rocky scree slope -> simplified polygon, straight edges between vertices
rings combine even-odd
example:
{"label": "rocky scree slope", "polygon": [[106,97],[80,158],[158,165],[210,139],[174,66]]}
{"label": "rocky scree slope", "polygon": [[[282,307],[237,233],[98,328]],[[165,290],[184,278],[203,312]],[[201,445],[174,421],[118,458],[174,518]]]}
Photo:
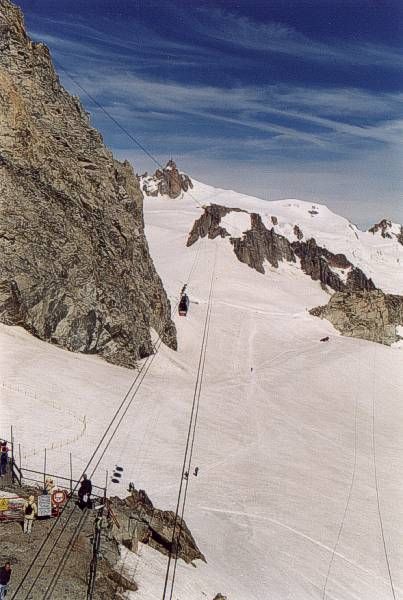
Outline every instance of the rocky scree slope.
{"label": "rocky scree slope", "polygon": [[[291,241],[274,230],[278,222],[276,216],[271,216],[272,227],[267,228],[260,214],[250,212],[250,227],[235,236],[227,232],[225,217],[234,212],[249,214],[246,210],[213,204],[204,207],[204,212],[195,222],[188,236],[187,245],[191,246],[200,238],[207,237],[213,239],[217,237],[228,238],[238,259],[260,273],[265,273],[264,264],[266,260],[273,268],[278,268],[280,262],[297,263],[297,258],[302,271],[313,280],[319,282],[323,288],[333,292],[328,305],[314,308],[309,312],[315,316],[328,319],[343,335],[365,339],[389,345],[402,339],[397,332],[397,327],[403,325],[403,297],[392,294],[386,294],[375,286],[372,280],[358,267],[353,265],[342,252],[336,254],[319,245],[313,237],[306,239],[299,225],[295,224],[292,230],[295,240]],[[391,226],[385,221],[369,231],[375,234],[380,229],[382,237],[393,237],[389,233]],[[398,238],[398,231],[394,226],[395,234]]]}
{"label": "rocky scree slope", "polygon": [[138,181],[129,163],[116,161],[103,143],[101,135],[90,126],[88,118],[78,99],[69,95],[60,84],[46,45],[31,42],[26,34],[21,11],[7,0],[0,1],[0,320],[7,325],[20,325],[38,337],[73,351],[97,354],[116,364],[133,367],[138,359],[153,352],[149,328],[154,328],[168,346],[176,349],[176,331],[170,316],[170,305],[151,258],[144,232],[142,196]]}

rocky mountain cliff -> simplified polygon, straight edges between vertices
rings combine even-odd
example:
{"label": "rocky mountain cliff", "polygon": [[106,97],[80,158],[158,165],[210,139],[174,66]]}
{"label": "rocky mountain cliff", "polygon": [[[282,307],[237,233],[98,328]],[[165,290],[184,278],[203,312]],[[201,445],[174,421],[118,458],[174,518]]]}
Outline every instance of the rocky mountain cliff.
{"label": "rocky mountain cliff", "polygon": [[182,193],[187,191],[193,187],[193,183],[188,175],[179,171],[174,161],[173,160],[169,160],[165,168],[157,169],[153,175],[149,176],[147,172],[140,176],[139,179],[142,191],[148,196],[156,197],[159,196],[167,196],[172,199],[179,197]]}
{"label": "rocky mountain cliff", "polygon": [[[268,228],[264,223],[260,214],[217,204],[212,204],[204,207],[202,215],[194,223],[187,240],[187,245],[191,246],[204,236],[213,239],[217,237],[228,238],[239,261],[246,264],[260,273],[265,273],[265,262],[278,269],[280,262],[299,263],[301,270],[313,280],[318,282],[332,294],[328,304],[311,310],[312,315],[327,319],[344,335],[365,339],[389,345],[401,339],[396,327],[403,326],[403,296],[386,294],[375,286],[372,280],[358,266],[353,264],[343,253],[335,253],[317,243],[314,237],[306,237],[298,224],[290,225],[291,234],[287,237],[275,231],[278,221],[277,216],[271,215]],[[400,227],[385,220],[368,231],[374,235],[379,232],[383,238],[394,239],[400,242],[399,235]],[[233,229],[233,225],[228,219],[231,213],[243,213],[249,217],[249,226],[230,235],[228,229]]]}
{"label": "rocky mountain cliff", "polygon": [[366,276],[363,271],[349,261],[344,254],[335,254],[317,244],[314,238],[303,241],[304,235],[298,225],[294,225],[293,232],[296,239],[291,242],[284,236],[275,232],[274,226],[278,223],[276,217],[271,217],[272,228],[268,229],[258,213],[250,213],[250,228],[239,232],[238,236],[231,236],[225,227],[225,216],[233,212],[248,212],[237,208],[230,208],[223,206],[212,204],[205,207],[202,215],[194,224],[187,240],[187,246],[194,244],[199,238],[207,236],[211,239],[218,237],[229,237],[231,243],[238,260],[261,273],[265,273],[264,262],[268,261],[271,266],[277,268],[282,261],[295,263],[298,257],[302,269],[308,276],[335,291],[352,290],[374,290],[375,286],[371,279]]}
{"label": "rocky mountain cliff", "polygon": [[149,328],[154,328],[169,346],[176,349],[176,331],[170,316],[170,305],[151,258],[144,232],[142,196],[138,181],[129,163],[116,161],[103,143],[101,135],[90,126],[88,118],[78,99],[69,95],[61,86],[46,45],[31,42],[26,33],[20,10],[7,0],[0,1],[0,320],[9,325],[20,325],[38,337],[73,351],[97,354],[114,363],[133,368],[137,359],[153,352]]}

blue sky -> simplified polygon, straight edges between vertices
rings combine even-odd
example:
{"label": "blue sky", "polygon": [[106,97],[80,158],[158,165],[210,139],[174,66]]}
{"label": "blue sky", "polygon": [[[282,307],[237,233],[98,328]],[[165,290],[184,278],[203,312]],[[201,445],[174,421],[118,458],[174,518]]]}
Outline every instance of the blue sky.
{"label": "blue sky", "polygon": [[[94,97],[162,162],[173,156],[181,168],[202,181],[269,199],[293,197],[325,203],[364,227],[384,215],[403,223],[402,147],[403,139],[403,3],[399,0],[275,0],[258,2],[239,0],[170,1],[136,0],[19,0],[32,38],[46,42],[55,57]],[[152,171],[156,166],[61,72],[61,81],[70,92],[80,95],[94,123],[119,158],[130,158],[138,172]]]}

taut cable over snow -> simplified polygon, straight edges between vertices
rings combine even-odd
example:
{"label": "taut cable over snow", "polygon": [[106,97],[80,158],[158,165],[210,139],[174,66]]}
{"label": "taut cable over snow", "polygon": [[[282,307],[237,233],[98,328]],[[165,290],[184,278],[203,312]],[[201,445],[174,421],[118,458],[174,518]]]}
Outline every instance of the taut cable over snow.
{"label": "taut cable over snow", "polygon": [[[86,466],[83,473],[89,470],[89,466],[110,429],[131,392],[133,392],[114,429],[108,441],[91,473],[90,478],[92,478],[110,444],[141,386],[162,344],[161,338],[159,338],[154,347],[154,354],[150,355],[143,364],[123,400],[120,406],[116,412],[103,437]],[[77,507],[75,506],[66,521],[45,559],[25,598],[26,600],[38,580],[53,551],[64,532]],[[15,598],[20,588],[33,566],[38,556],[54,529],[57,523],[59,518],[57,518],[55,523],[39,549],[12,598]],[[198,251],[195,255],[186,283],[188,284],[194,272],[195,267],[200,251]],[[67,561],[65,560],[57,577],[56,582],[53,584],[54,575],[43,597],[43,600],[47,599],[47,593],[51,586],[56,585],[58,579]],[[66,554],[70,554],[73,546],[70,542],[75,536],[75,532],[70,539]],[[179,303],[179,299],[171,312],[175,313]],[[60,516],[71,499],[72,495],[68,500]],[[77,489],[78,483],[73,491]]]}
{"label": "taut cable over snow", "polygon": [[172,535],[166,571],[162,600],[166,600],[173,550],[175,545],[175,564],[171,584],[171,588],[169,599],[171,600],[173,594],[181,530],[181,523],[179,526],[179,533],[178,538],[175,542],[175,535],[177,528],[185,475],[187,473],[185,488],[181,513],[181,518],[183,517],[186,501],[195,436],[204,371],[212,306],[217,251],[215,245],[215,252],[210,284],[209,294],[199,359],[188,430],[180,481]]}
{"label": "taut cable over snow", "polygon": [[[66,75],[102,112],[132,141],[161,169],[162,175],[164,178],[164,167],[156,157],[132,134],[98,101],[94,97],[70,72],[57,61],[53,59],[54,64],[62,71],[63,71]],[[204,209],[203,205],[196,199],[189,189],[186,193],[195,203],[199,208]],[[232,227],[238,230],[241,234],[243,233],[236,225],[232,224]],[[225,223],[225,218],[220,220]]]}
{"label": "taut cable over snow", "polygon": [[327,586],[336,553],[344,526],[345,521],[351,498],[355,480],[357,468],[357,455],[358,421],[358,396],[356,392],[355,397],[354,420],[354,461],[351,478],[348,495],[338,533],[336,541],[333,548],[332,553],[327,572],[323,590],[322,600],[325,600],[327,595]]}
{"label": "taut cable over snow", "polygon": [[383,522],[381,510],[380,495],[377,472],[376,449],[375,420],[375,397],[376,385],[375,372],[376,344],[374,344],[373,361],[373,380],[372,403],[372,438],[373,454],[374,474],[378,514],[383,545],[384,552],[388,573],[393,599],[393,600],[397,599],[393,582],[388,552],[385,538]]}

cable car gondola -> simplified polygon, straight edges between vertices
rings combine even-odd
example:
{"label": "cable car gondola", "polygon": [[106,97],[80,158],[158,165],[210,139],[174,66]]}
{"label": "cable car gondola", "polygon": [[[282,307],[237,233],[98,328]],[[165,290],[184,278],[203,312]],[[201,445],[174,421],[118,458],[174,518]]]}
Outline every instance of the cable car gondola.
{"label": "cable car gondola", "polygon": [[189,307],[190,302],[189,298],[187,294],[183,294],[180,300],[178,310],[180,316],[187,316],[187,314]]}

